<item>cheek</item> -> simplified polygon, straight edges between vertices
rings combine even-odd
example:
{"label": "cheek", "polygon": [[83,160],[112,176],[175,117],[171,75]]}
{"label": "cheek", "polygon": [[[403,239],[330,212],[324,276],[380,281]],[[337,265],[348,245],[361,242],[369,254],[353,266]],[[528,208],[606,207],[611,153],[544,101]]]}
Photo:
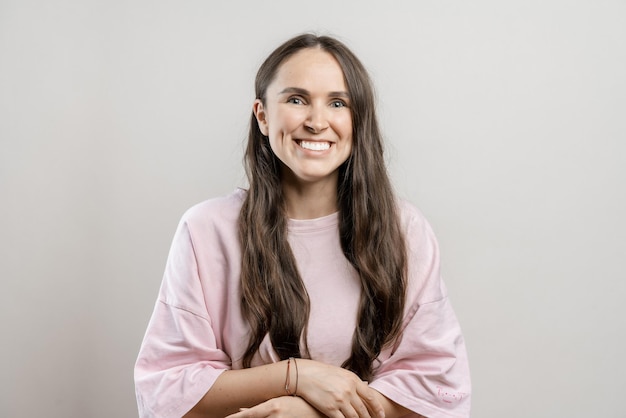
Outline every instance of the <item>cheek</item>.
{"label": "cheek", "polygon": [[340,131],[340,135],[345,138],[350,137],[352,137],[353,129],[352,121],[350,117],[348,115],[347,117],[343,116],[337,125],[337,127]]}
{"label": "cheek", "polygon": [[347,140],[346,149],[346,159],[349,158],[353,151],[353,146],[354,146],[351,135]]}
{"label": "cheek", "polygon": [[303,122],[303,117],[300,112],[294,111],[278,111],[274,116],[270,122],[270,130],[278,134],[283,134],[291,132],[297,129]]}

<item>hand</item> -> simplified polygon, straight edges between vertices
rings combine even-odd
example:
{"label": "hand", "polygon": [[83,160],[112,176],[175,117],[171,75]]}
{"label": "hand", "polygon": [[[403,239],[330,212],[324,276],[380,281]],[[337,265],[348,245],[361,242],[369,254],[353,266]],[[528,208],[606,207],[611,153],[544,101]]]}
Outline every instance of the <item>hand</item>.
{"label": "hand", "polygon": [[274,398],[255,406],[251,408],[244,408],[239,412],[231,415],[226,418],[321,418],[324,416],[303,399],[298,397],[288,396],[281,396],[283,397]]}
{"label": "hand", "polygon": [[298,359],[299,383],[297,395],[302,397],[325,416],[332,418],[384,418],[384,410],[382,405],[378,400],[376,391],[372,389],[355,374],[342,368],[310,360]]}

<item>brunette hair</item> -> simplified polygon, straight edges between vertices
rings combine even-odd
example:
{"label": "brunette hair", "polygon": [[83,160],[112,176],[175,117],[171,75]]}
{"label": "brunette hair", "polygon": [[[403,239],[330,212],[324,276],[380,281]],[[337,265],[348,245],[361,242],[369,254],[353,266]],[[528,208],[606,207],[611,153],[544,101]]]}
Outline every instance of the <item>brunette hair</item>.
{"label": "brunette hair", "polygon": [[[345,256],[358,272],[362,288],[357,325],[354,333],[351,356],[342,366],[356,373],[363,379],[369,379],[373,372],[373,363],[384,347],[393,343],[400,333],[406,292],[406,256],[404,239],[399,224],[396,202],[384,161],[382,139],[376,118],[373,88],[366,70],[356,56],[342,43],[332,37],[304,34],[288,40],[271,53],[258,70],[255,82],[255,96],[265,104],[267,88],[274,79],[281,64],[289,57],[306,48],[319,48],[331,54],[342,68],[350,100],[353,130],[353,145],[351,155],[339,169],[338,196],[340,242]],[[242,248],[242,312],[251,327],[251,336],[243,358],[243,367],[250,367],[251,361],[265,336],[269,333],[270,341],[281,359],[308,356],[306,339],[309,310],[309,298],[287,239],[287,221],[281,184],[280,164],[252,114],[244,163],[249,182],[249,188],[240,212],[239,231]],[[299,346],[304,335],[304,347]]]}

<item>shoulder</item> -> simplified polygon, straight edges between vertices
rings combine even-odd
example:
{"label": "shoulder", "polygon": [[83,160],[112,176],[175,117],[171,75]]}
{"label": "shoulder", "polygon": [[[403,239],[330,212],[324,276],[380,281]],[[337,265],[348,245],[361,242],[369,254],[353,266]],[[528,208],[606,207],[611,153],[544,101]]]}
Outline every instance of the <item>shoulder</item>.
{"label": "shoulder", "polygon": [[448,294],[440,275],[440,254],[438,241],[430,224],[421,211],[412,204],[404,200],[399,200],[398,207],[401,227],[405,237],[408,267],[409,291],[409,304],[415,306],[443,299]]}
{"label": "shoulder", "polygon": [[237,189],[232,193],[225,196],[212,198],[196,204],[187,210],[183,215],[181,219],[181,223],[187,224],[190,228],[203,226],[236,223],[239,217],[239,213],[244,200],[246,193],[243,189]]}
{"label": "shoulder", "polygon": [[177,230],[177,235],[189,235],[192,241],[196,243],[215,239],[222,240],[226,239],[230,241],[235,239],[238,233],[238,223],[240,210],[246,195],[246,190],[238,189],[228,195],[209,199],[196,204],[185,211],[180,220]]}
{"label": "shoulder", "polygon": [[404,199],[397,199],[398,214],[401,227],[405,233],[405,234],[410,235],[414,233],[423,233],[432,234],[432,229],[428,221],[422,212],[414,205],[410,202]]}
{"label": "shoulder", "polygon": [[420,258],[436,256],[438,252],[438,243],[432,227],[422,212],[415,206],[411,203],[405,200],[398,200],[398,214],[400,221],[400,226],[407,242],[409,251],[418,254],[413,254]]}

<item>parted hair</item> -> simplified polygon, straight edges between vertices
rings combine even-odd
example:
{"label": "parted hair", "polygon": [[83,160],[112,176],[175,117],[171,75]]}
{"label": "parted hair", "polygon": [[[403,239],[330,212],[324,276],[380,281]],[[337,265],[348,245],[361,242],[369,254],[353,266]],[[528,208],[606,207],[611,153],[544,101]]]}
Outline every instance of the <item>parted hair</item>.
{"label": "parted hair", "polygon": [[[339,212],[339,236],[344,255],[355,269],[360,279],[361,291],[357,325],[353,336],[351,356],[341,366],[354,372],[363,379],[370,379],[374,370],[374,362],[383,348],[393,343],[400,334],[407,286],[405,241],[400,227],[396,201],[384,161],[382,138],[376,117],[373,87],[368,74],[361,62],[344,44],[332,37],[303,34],[287,41],[271,53],[259,68],[255,81],[255,96],[265,104],[267,89],[274,79],[281,64],[292,55],[306,48],[319,48],[331,54],[342,68],[349,96],[353,127],[351,156],[340,166],[337,195]],[[243,367],[250,367],[252,359],[267,334],[280,359],[308,356],[306,335],[310,306],[309,298],[287,239],[287,218],[281,183],[281,163],[275,155],[252,113],[244,161],[249,187],[240,213],[239,232],[242,247],[241,298],[242,313],[250,326],[250,339],[243,358]]]}

